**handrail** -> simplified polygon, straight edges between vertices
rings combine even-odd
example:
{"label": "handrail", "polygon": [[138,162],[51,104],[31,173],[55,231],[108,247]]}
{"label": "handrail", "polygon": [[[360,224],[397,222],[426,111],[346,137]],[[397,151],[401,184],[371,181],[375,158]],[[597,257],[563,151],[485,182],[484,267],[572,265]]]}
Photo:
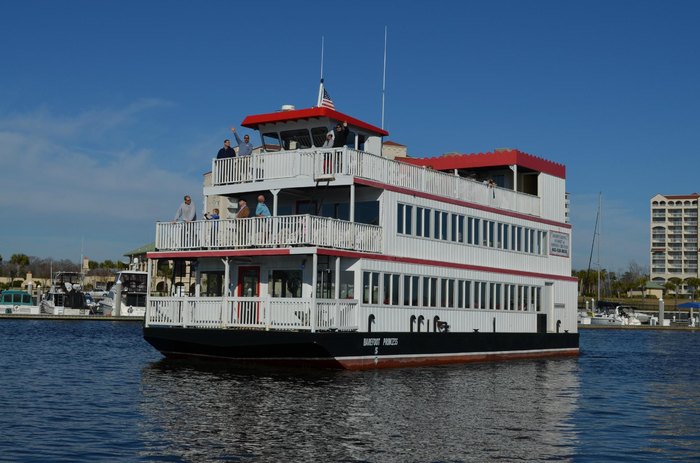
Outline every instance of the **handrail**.
{"label": "handrail", "polygon": [[329,149],[315,148],[257,154],[251,156],[213,160],[212,186],[243,183],[248,181],[288,178],[303,176],[313,179],[338,175],[349,175],[398,187],[449,198],[457,198],[490,206],[537,216],[541,215],[541,207],[539,197],[505,188],[492,187],[476,180],[389,159],[362,151],[345,147]]}
{"label": "handrail", "polygon": [[382,228],[378,226],[306,214],[300,215],[195,221],[191,222],[157,222],[155,244],[156,250],[221,249],[260,247],[318,246],[376,253],[382,252]]}
{"label": "handrail", "polygon": [[314,307],[310,299],[276,298],[266,297],[149,297],[145,320],[146,326],[171,326],[212,328],[243,327],[271,330],[336,331],[357,331],[357,300],[337,299],[317,299]]}

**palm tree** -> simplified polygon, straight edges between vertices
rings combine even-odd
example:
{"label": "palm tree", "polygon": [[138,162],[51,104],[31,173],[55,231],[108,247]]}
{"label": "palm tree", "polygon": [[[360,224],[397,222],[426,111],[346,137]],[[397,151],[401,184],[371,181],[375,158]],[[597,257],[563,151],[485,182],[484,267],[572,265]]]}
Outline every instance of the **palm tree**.
{"label": "palm tree", "polygon": [[700,278],[694,277],[690,277],[685,279],[686,286],[690,289],[691,287],[692,289],[692,296],[695,300],[698,290],[700,290]]}

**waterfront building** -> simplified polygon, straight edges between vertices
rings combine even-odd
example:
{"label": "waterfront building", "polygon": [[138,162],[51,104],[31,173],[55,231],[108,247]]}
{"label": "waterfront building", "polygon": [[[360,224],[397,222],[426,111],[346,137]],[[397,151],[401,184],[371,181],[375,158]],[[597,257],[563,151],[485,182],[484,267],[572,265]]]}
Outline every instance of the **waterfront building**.
{"label": "waterfront building", "polygon": [[[670,278],[678,278],[682,280],[699,277],[698,266],[698,238],[699,234],[698,223],[699,210],[698,201],[699,196],[698,192],[686,195],[667,195],[657,194],[650,199],[650,234],[651,238],[650,255],[650,277],[651,281],[661,284],[668,282]],[[684,284],[678,288],[678,292],[686,292],[688,287]]]}

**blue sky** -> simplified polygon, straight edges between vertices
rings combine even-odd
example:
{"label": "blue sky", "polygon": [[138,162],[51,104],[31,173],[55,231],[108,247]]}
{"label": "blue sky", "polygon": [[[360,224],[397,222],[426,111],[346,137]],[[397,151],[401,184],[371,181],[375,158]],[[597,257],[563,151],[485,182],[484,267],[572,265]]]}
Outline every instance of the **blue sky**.
{"label": "blue sky", "polygon": [[275,111],[285,103],[301,108],[315,105],[320,73],[320,37],[325,37],[324,78],[337,109],[378,126],[381,122],[381,97],[384,27],[388,27],[385,124],[391,140],[408,146],[409,155],[421,157],[451,152],[483,152],[507,146],[565,164],[571,201],[574,269],[587,267],[599,194],[603,195],[601,266],[624,271],[633,261],[648,268],[649,200],[654,194],[685,194],[698,191],[697,158],[700,115],[700,1],[531,1],[435,2],[415,5],[402,2],[308,2],[56,1],[7,0],[0,3],[0,172],[1,254],[6,260],[14,253],[76,260],[83,254],[94,260],[121,259],[124,252],[153,241],[156,220],[171,220],[185,192],[201,207],[202,178],[231,126],[238,126],[246,115]]}

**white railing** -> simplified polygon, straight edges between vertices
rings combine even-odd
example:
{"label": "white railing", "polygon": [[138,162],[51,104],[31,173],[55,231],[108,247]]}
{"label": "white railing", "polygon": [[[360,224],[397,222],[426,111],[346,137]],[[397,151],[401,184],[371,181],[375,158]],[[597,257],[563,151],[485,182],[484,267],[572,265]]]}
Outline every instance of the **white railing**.
{"label": "white railing", "polygon": [[222,249],[261,247],[284,247],[302,245],[327,247],[377,253],[381,252],[381,227],[329,218],[309,215],[293,215],[258,218],[211,220],[188,222],[160,222],[156,224],[156,250],[209,249]]}
{"label": "white railing", "polygon": [[240,158],[213,159],[212,176],[214,186],[252,181],[307,176],[315,180],[324,176],[349,175],[403,188],[449,198],[455,198],[476,203],[537,216],[541,214],[539,197],[499,187],[490,187],[478,181],[393,160],[349,148],[323,149],[319,148],[259,154]]}
{"label": "white railing", "polygon": [[317,299],[315,305],[311,299],[272,298],[268,297],[149,297],[146,315],[146,326],[167,326],[213,328],[254,328],[271,330],[344,331],[357,331],[357,300]]}

